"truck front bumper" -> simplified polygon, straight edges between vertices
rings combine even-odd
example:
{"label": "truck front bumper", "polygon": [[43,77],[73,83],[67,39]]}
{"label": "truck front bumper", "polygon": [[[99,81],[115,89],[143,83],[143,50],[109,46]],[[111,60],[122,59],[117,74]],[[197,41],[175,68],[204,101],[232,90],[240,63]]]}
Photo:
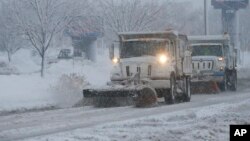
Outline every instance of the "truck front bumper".
{"label": "truck front bumper", "polygon": [[165,89],[170,88],[170,80],[150,80],[149,83],[150,86],[156,89]]}
{"label": "truck front bumper", "polygon": [[[169,78],[164,78],[158,77],[160,78],[147,78],[141,79],[142,83],[145,84],[149,85],[153,88],[158,89],[166,89],[170,88],[170,82]],[[112,81],[113,84],[124,85],[128,85],[125,83],[123,83],[127,81],[125,80],[115,80],[117,81]]]}
{"label": "truck front bumper", "polygon": [[84,89],[83,91],[83,95],[85,98],[98,97],[134,97],[139,93],[140,89],[132,88],[123,88],[121,89],[112,88],[108,89]]}
{"label": "truck front bumper", "polygon": [[192,82],[210,82],[208,81],[222,82],[224,79],[224,72],[210,72],[206,73],[199,73],[193,74],[191,81]]}

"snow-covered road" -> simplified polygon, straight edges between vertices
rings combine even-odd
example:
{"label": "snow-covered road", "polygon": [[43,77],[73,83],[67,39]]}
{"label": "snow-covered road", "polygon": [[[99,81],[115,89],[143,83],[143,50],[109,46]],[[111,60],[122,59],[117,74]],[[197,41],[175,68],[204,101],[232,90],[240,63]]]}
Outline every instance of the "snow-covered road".
{"label": "snow-covered road", "polygon": [[[2,116],[0,116],[0,141],[20,140],[18,139],[25,140],[46,140],[42,137],[52,136],[56,134],[71,132],[76,129],[81,130],[94,130],[97,126],[108,125],[112,124],[114,122],[123,122],[129,120],[135,120],[139,118],[148,118],[152,116],[160,117],[165,115],[163,114],[173,115],[177,112],[184,112],[190,110],[207,108],[211,106],[216,107],[219,109],[228,105],[236,105],[243,101],[250,101],[250,90],[246,89],[236,93],[230,92],[222,93],[214,95],[193,95],[191,102],[172,105],[162,105],[157,107],[151,108],[136,108],[128,106],[129,107],[105,108],[100,108],[86,107],[66,109],[53,110],[49,111],[25,113]],[[207,110],[204,114],[213,114],[215,109],[211,108],[211,110]],[[248,111],[248,112],[250,116],[250,111]]]}

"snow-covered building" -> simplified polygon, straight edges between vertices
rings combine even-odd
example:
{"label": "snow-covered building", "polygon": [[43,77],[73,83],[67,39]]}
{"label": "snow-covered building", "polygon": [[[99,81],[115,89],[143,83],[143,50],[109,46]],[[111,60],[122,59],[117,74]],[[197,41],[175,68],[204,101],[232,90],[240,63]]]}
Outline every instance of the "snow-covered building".
{"label": "snow-covered building", "polygon": [[98,17],[79,17],[74,20],[66,31],[67,34],[72,38],[72,42],[74,49],[74,56],[77,57],[82,57],[89,60],[96,61],[96,58],[99,52],[104,48],[103,35],[104,35],[103,28],[103,23],[101,18],[97,16]]}

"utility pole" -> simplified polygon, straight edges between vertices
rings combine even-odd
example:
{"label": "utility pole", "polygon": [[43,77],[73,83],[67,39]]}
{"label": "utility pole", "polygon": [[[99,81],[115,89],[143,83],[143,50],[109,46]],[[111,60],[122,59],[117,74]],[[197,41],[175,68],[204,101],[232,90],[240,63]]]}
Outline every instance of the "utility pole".
{"label": "utility pole", "polygon": [[204,0],[204,27],[205,33],[204,31],[205,35],[208,35],[208,26],[207,13],[207,0]]}

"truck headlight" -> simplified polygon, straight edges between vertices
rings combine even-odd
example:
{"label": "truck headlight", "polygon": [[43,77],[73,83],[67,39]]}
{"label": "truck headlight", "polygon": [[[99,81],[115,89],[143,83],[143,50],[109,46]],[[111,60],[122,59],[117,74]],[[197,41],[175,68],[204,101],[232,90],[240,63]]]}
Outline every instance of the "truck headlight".
{"label": "truck headlight", "polygon": [[223,57],[219,57],[218,59],[219,61],[223,61],[225,59]]}
{"label": "truck headlight", "polygon": [[220,69],[220,71],[223,71],[224,69],[225,68],[221,66]]}
{"label": "truck headlight", "polygon": [[170,59],[166,56],[168,55],[163,54],[159,54],[161,55],[158,55],[158,61],[162,64],[164,64]]}
{"label": "truck headlight", "polygon": [[116,64],[119,62],[119,58],[115,57],[112,59],[112,61],[115,65]]}

